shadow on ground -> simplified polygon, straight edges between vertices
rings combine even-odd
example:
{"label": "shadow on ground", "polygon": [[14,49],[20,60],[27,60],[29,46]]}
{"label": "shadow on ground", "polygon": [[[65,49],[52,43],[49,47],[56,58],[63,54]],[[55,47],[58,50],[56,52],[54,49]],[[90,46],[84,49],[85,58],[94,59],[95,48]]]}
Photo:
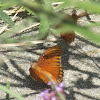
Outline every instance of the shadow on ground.
{"label": "shadow on ground", "polygon": [[[100,88],[100,85],[96,85],[92,83],[93,78],[95,78],[100,79],[100,74],[99,74],[95,72],[86,71],[78,68],[72,65],[68,62],[70,58],[71,54],[72,55],[78,60],[80,60],[82,58],[87,58],[91,60],[95,63],[97,68],[100,70],[100,66],[98,64],[100,61],[99,57],[91,57],[84,53],[80,53],[76,54],[77,53],[73,53],[68,49],[72,49],[73,51],[78,49],[79,47],[80,49],[80,46],[76,44],[75,46],[71,46],[60,41],[60,42],[57,43],[62,46],[63,50],[63,53],[61,59],[62,57],[61,63],[62,61],[62,65],[65,71],[66,70],[71,70],[79,72],[83,74],[89,75],[88,76],[88,78],[84,80],[83,78],[77,78],[77,79],[74,83],[73,81],[74,86],[70,87],[66,87],[65,85],[65,91],[68,91],[68,93],[65,92],[66,96],[66,100],[76,100],[76,96],[75,95],[77,94],[81,96],[88,98],[86,99],[96,100],[100,100],[100,99],[92,96],[89,96],[80,92],[79,90],[79,92],[74,90],[74,88],[76,88],[80,90],[81,89],[89,89]],[[36,92],[28,94],[28,92],[24,95],[21,96],[26,97],[30,95],[31,97],[31,95],[39,93],[40,91],[46,89],[44,88],[48,88],[48,87],[45,83],[41,82],[34,81],[16,62],[16,61],[13,60],[14,56],[13,55],[11,60],[11,57],[9,60],[10,62],[13,66],[18,72],[20,75],[20,76],[18,75],[13,72],[8,71],[8,67],[6,63],[3,63],[0,70],[0,74],[2,77],[6,77],[7,78],[9,73],[10,78],[19,82],[17,84],[11,83],[11,87],[25,88],[29,88],[33,90],[36,90]],[[31,49],[27,49],[24,51],[32,54],[32,55],[36,54],[34,55],[41,55],[41,53],[37,53],[37,52],[33,50],[40,50],[38,49],[42,50],[41,49],[45,50],[49,47],[48,46],[46,47],[42,44],[38,44],[40,45],[34,45],[36,46],[29,48]],[[36,60],[27,58],[27,55],[26,58],[24,58],[20,56],[18,57],[14,57],[18,59],[29,60],[31,63],[31,61],[36,62]],[[8,52],[13,52],[15,51],[11,51],[7,50],[8,51],[4,51],[4,55],[5,54]],[[0,84],[6,86],[6,83],[2,82]],[[91,44],[86,43],[89,45]],[[22,77],[21,76],[24,76],[24,78]],[[96,47],[95,44],[94,46]],[[97,48],[99,48],[98,46]],[[75,77],[77,77],[76,75]],[[83,41],[84,43],[84,40]]]}

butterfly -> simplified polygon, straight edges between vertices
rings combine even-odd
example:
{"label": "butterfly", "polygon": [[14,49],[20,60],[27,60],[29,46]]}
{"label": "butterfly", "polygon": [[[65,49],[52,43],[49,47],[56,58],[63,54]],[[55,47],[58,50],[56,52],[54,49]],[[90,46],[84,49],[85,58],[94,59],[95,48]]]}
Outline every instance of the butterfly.
{"label": "butterfly", "polygon": [[[60,38],[64,40],[66,43],[70,43],[74,41],[75,39],[75,32],[71,31],[72,32],[65,32],[60,34]],[[60,24],[59,24],[55,26],[57,27],[55,28],[62,28],[64,26]]]}
{"label": "butterfly", "polygon": [[46,74],[51,78],[53,82],[57,83],[57,84],[62,81],[63,73],[63,69],[61,65],[61,58],[62,50],[61,46],[56,45],[56,46],[51,47],[46,50],[39,58],[36,65],[33,64],[35,63],[31,63],[31,66],[29,70],[30,72],[30,76],[35,80],[40,81],[44,81],[46,83],[50,82],[49,81],[48,77],[44,74]]}
{"label": "butterfly", "polygon": [[[86,16],[86,18],[90,21],[91,21],[91,17],[90,19],[88,12],[87,14],[87,11],[84,12],[77,15],[77,12],[74,8],[71,15],[69,15],[69,14],[64,17],[64,22],[69,22],[73,24],[77,25],[78,19],[82,17]],[[75,32],[69,32],[65,33],[61,33],[60,36],[66,43],[70,43],[74,41],[75,37]],[[59,24],[56,25],[57,30],[58,28],[62,28],[63,26],[63,25],[59,23]]]}
{"label": "butterfly", "polygon": [[[70,43],[74,41],[75,37],[75,32],[71,31],[73,32],[62,33],[60,34],[60,38],[64,40],[66,43]],[[64,27],[60,24],[56,25],[56,28],[59,28]]]}

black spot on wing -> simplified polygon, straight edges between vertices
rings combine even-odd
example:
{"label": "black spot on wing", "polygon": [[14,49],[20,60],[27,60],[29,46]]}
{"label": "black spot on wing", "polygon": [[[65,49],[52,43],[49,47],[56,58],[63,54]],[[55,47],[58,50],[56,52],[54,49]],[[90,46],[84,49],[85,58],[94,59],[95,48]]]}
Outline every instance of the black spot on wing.
{"label": "black spot on wing", "polygon": [[62,67],[59,67],[59,72],[57,81],[58,83],[62,81],[63,75],[63,71]]}
{"label": "black spot on wing", "polygon": [[60,64],[60,61],[57,61],[58,64]]}

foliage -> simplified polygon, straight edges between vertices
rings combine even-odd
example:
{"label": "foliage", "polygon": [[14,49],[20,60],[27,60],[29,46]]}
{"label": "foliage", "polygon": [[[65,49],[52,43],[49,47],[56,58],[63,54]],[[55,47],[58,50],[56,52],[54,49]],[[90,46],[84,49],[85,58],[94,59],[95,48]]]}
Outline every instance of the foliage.
{"label": "foliage", "polygon": [[14,23],[10,17],[5,13],[2,11],[0,11],[0,19],[1,19],[6,22],[10,25],[13,26],[14,24]]}
{"label": "foliage", "polygon": [[[100,25],[100,23],[92,23],[88,25],[87,26],[87,27],[78,26],[71,23],[67,23],[63,22],[63,18],[62,13],[59,13],[62,9],[67,7],[69,10],[73,5],[73,7],[84,10],[84,9],[88,11],[90,13],[100,14],[100,10],[99,1],[91,0],[83,0],[85,1],[77,0],[41,0],[34,0],[35,1],[29,0],[0,0],[0,19],[1,19],[6,23],[10,25],[11,26],[7,28],[10,30],[6,30],[5,28],[4,32],[0,33],[0,42],[1,44],[16,43],[26,42],[25,41],[31,42],[31,40],[42,39],[48,35],[49,31],[53,30],[54,34],[60,34],[60,32],[75,31],[79,33],[80,34],[88,40],[89,40],[99,45],[100,45],[100,35],[94,31],[91,30],[92,28]],[[11,17],[11,15],[7,15],[4,11],[4,10],[9,11],[12,7],[12,11],[14,8],[18,8],[17,11],[18,11],[20,7],[21,7],[29,12],[30,16],[27,17],[29,18],[25,18],[23,22],[22,22],[17,25],[16,24],[15,25],[16,21],[14,22]],[[20,38],[12,38],[17,34],[18,34],[28,27],[33,25],[38,20],[35,20],[34,16],[39,20],[40,24],[39,28],[39,32],[38,36],[33,36],[35,37],[29,36],[23,36],[19,39]],[[9,94],[19,99],[20,100],[24,100],[21,96],[17,95],[13,92],[8,89],[10,88],[4,88],[4,87],[0,85],[0,89],[1,89],[7,93],[7,98],[9,98]],[[51,4],[55,2],[61,2],[61,4],[54,10]],[[61,28],[56,30],[54,27],[60,22],[65,26]],[[15,16],[17,13],[19,12],[15,12]],[[90,9],[93,8],[95,9]],[[13,17],[13,14],[12,15]]]}
{"label": "foliage", "polygon": [[[6,88],[1,85],[0,84],[0,89],[1,89],[7,93],[8,94],[12,95],[12,96],[17,98],[19,100],[26,100],[24,98],[20,96]],[[6,97],[8,98],[8,96]],[[9,100],[10,99],[8,99],[8,100]]]}
{"label": "foliage", "polygon": [[[1,5],[0,12],[0,18],[4,21],[8,23],[8,24],[12,26],[10,27],[16,28],[16,25],[14,26],[13,27],[14,23],[8,15],[3,12],[3,10],[8,10],[12,7],[19,6],[19,7],[23,6],[30,14],[37,16],[38,19],[39,17],[40,23],[38,38],[41,39],[47,36],[49,32],[49,28],[54,29],[54,27],[51,27],[57,24],[59,22],[57,21],[62,21],[63,17],[62,18],[62,14],[59,14],[59,11],[64,8],[66,7],[70,9],[70,6],[73,6],[80,9],[84,9],[90,12],[90,13],[94,13],[99,14],[100,12],[100,7],[98,3],[98,2],[89,0],[87,1],[81,2],[83,1],[75,0],[76,1],[72,0],[57,0],[54,2],[59,1],[57,2],[61,2],[63,3],[59,6],[58,6],[56,10],[54,11],[51,5],[53,2],[53,0],[49,1],[51,0],[39,0],[43,2],[42,3],[38,1],[31,2],[33,1],[29,0],[31,1],[23,0],[15,0],[17,1],[13,0],[7,0],[6,4],[4,0],[4,2],[1,0],[0,5],[1,3],[0,7]],[[86,27],[82,27],[74,25],[73,25],[70,23],[65,23],[61,22],[66,26],[64,27],[60,29],[60,32],[58,29],[58,35],[61,32],[66,31],[66,32],[73,29],[73,30],[77,32],[83,36],[87,39],[93,41],[95,43],[99,44],[100,42],[100,35],[94,33],[97,33],[93,31],[91,31],[92,25],[93,24],[95,23],[92,23]],[[10,39],[13,40],[10,37],[9,40],[11,43],[15,42],[19,42],[19,40],[11,41],[10,40]],[[18,31],[18,29],[16,30],[13,30],[13,32],[8,33],[14,35],[16,31]],[[4,38],[4,36],[1,36],[0,39]],[[28,39],[29,41],[31,37],[29,37]],[[5,44],[6,41],[3,39]],[[95,26],[98,26],[96,23]],[[89,4],[88,5],[88,6],[85,5]],[[32,18],[32,16],[29,17]],[[93,9],[90,8],[95,8]],[[19,23],[22,24],[24,23]],[[67,27],[69,28],[64,28]],[[7,32],[6,34],[8,34]],[[33,22],[34,24],[34,21]],[[24,40],[23,41],[24,43]]]}

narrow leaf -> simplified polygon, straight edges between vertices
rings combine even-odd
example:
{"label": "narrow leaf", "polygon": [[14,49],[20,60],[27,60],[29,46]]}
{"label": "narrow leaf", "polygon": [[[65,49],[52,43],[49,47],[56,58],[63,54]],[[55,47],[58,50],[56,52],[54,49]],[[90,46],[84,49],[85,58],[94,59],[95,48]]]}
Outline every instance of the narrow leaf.
{"label": "narrow leaf", "polygon": [[49,21],[46,15],[42,15],[41,18],[39,29],[38,39],[39,38],[40,39],[44,39],[42,38],[46,37],[47,33],[48,35],[49,27]]}
{"label": "narrow leaf", "polygon": [[[60,33],[65,32],[66,33],[70,31],[76,31],[77,32],[87,39],[99,45],[100,45],[100,35],[97,33],[92,31],[90,28],[86,27],[81,27],[74,25],[66,24],[63,28],[57,29],[59,33],[60,31]],[[66,27],[67,27],[67,28],[66,29]]]}
{"label": "narrow leaf", "polygon": [[[8,90],[9,88],[10,90],[10,82],[8,81],[6,86]],[[6,100],[11,100],[9,98],[9,94],[7,92],[6,94]]]}
{"label": "narrow leaf", "polygon": [[1,85],[0,84],[0,89],[7,93],[11,95],[19,100],[26,100],[24,98],[20,96],[6,88]]}
{"label": "narrow leaf", "polygon": [[1,19],[7,23],[11,26],[15,25],[14,24],[14,22],[12,20],[5,12],[1,11],[0,12],[0,19]]}
{"label": "narrow leaf", "polygon": [[42,0],[44,1],[44,5],[43,6],[46,12],[51,12],[53,10],[51,5],[51,1],[49,0]]}
{"label": "narrow leaf", "polygon": [[26,10],[31,14],[36,16],[36,13],[31,10],[27,7],[24,7],[25,11]]}
{"label": "narrow leaf", "polygon": [[60,100],[64,100],[63,96],[61,94],[57,89],[56,86],[53,82],[51,78],[46,74],[44,74],[48,77],[49,81],[53,84],[52,85],[60,99]]}

